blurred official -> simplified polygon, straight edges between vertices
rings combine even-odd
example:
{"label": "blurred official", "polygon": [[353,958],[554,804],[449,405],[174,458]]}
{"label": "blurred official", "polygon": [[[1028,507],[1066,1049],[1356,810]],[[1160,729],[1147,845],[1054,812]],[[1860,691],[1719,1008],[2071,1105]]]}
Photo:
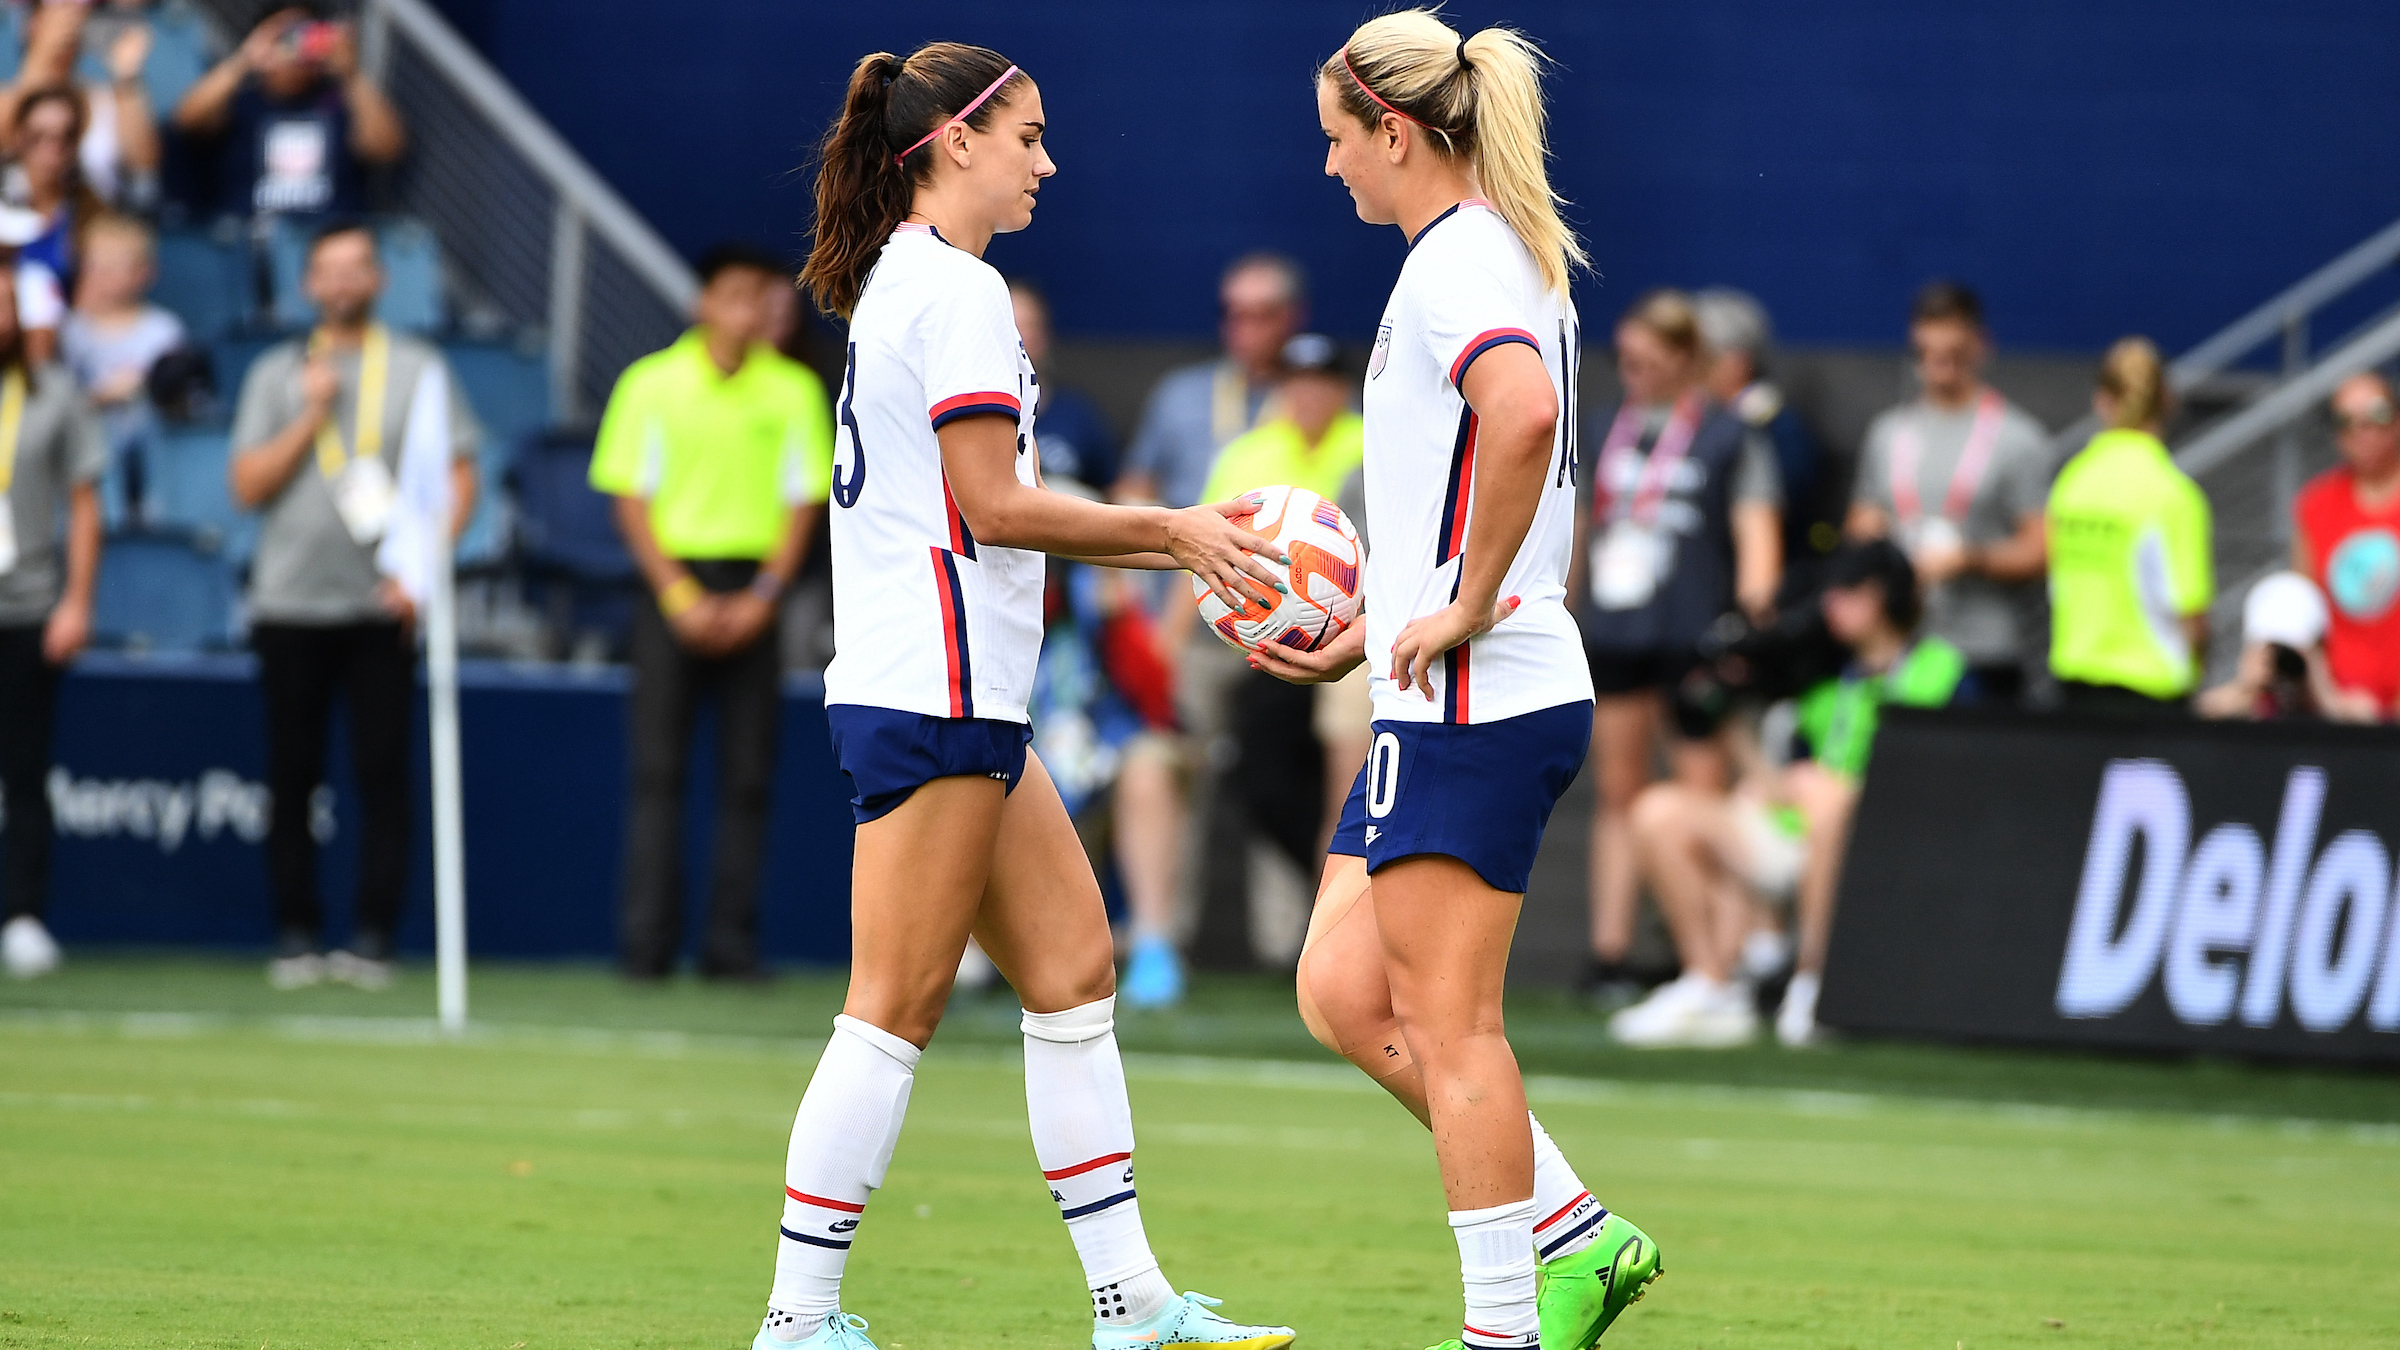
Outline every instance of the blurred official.
{"label": "blurred official", "polygon": [[[268,977],[280,989],[330,978],[374,989],[389,984],[393,941],[404,901],[410,834],[409,736],[414,678],[414,605],[378,562],[377,551],[400,508],[400,459],[419,379],[438,367],[449,385],[452,532],[470,518],[476,493],[475,453],[481,433],[435,347],[373,321],[383,278],[372,233],[358,223],[338,221],[319,232],[309,251],[304,287],[320,318],[314,331],[261,353],[243,383],[232,432],[231,489],[237,503],[262,515],[250,582],[251,637],[265,703],[271,812],[267,849],[279,939]],[[349,705],[350,755],[362,810],[356,905],[348,947],[320,956],[322,915],[316,877],[312,798],[323,779],[328,726],[337,691]]]}
{"label": "blurred official", "polygon": [[[44,923],[53,823],[45,785],[60,669],[83,647],[89,632],[93,591],[101,545],[101,522],[95,485],[106,469],[107,453],[98,423],[62,367],[30,368],[8,269],[0,265],[0,791],[1,902],[7,919],[0,926],[0,966],[17,978],[43,975],[58,965],[59,951]],[[58,525],[63,510],[67,524],[62,541]]]}
{"label": "blurred official", "polygon": [[763,976],[757,942],[757,898],[779,724],[779,602],[822,518],[830,486],[833,417],[818,377],[769,346],[774,291],[792,284],[787,269],[771,253],[725,244],[702,257],[695,327],[674,344],[631,365],[619,380],[605,412],[589,476],[594,487],[616,497],[615,519],[652,595],[635,609],[632,634],[631,770],[620,941],[621,970],[632,979],[656,979],[669,973],[681,944],[681,816],[693,721],[701,699],[714,696],[718,709],[717,812],[708,921],[698,961],[703,976],[741,979]]}

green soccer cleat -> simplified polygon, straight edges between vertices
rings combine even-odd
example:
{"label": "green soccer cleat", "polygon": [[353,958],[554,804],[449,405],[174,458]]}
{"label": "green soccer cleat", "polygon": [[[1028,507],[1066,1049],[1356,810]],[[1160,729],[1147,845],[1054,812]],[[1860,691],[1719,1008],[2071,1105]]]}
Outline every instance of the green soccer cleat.
{"label": "green soccer cleat", "polygon": [[1147,1350],[1161,1346],[1183,1346],[1206,1350],[1283,1350],[1295,1341],[1295,1333],[1288,1327],[1246,1326],[1234,1323],[1212,1311],[1222,1300],[1187,1291],[1183,1297],[1140,1326],[1096,1328],[1093,1334],[1093,1350]]}
{"label": "green soccer cleat", "polygon": [[1627,1306],[1641,1298],[1649,1284],[1663,1274],[1663,1262],[1655,1241],[1622,1217],[1611,1212],[1593,1242],[1581,1251],[1537,1267],[1537,1302],[1542,1350],[1590,1350]]}

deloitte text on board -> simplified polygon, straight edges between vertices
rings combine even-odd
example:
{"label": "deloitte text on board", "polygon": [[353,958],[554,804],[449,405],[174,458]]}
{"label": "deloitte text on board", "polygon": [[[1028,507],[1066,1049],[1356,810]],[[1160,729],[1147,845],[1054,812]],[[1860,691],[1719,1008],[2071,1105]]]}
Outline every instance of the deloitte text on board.
{"label": "deloitte text on board", "polygon": [[[2104,773],[2056,994],[2056,1010],[2069,1018],[2107,1018],[2123,1012],[2158,978],[2173,1015],[2189,1026],[2217,1026],[2234,1019],[2259,1029],[2276,1025],[2287,1000],[2298,1025],[2314,1034],[2341,1031],[2362,1016],[2372,1032],[2400,1032],[2400,926],[2392,850],[2373,832],[2353,828],[2316,847],[2327,777],[2322,769],[2304,765],[2289,771],[2271,845],[2251,823],[2216,823],[2194,844],[2189,793],[2177,769],[2160,760],[2111,760]],[[2128,884],[2137,837],[2141,843],[2138,875]]]}

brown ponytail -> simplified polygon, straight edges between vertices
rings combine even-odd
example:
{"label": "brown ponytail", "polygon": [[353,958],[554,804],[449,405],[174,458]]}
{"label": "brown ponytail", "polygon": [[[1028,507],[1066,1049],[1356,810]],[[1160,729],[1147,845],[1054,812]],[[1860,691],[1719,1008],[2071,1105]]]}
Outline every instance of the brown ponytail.
{"label": "brown ponytail", "polygon": [[2166,371],[2159,349],[2146,338],[2137,336],[2120,339],[2104,355],[2097,381],[2099,389],[2115,403],[2114,428],[2142,429],[2163,420],[2167,409]]}
{"label": "brown ponytail", "polygon": [[[819,147],[813,246],[798,279],[827,314],[848,318],[884,243],[908,213],[916,185],[929,180],[936,157],[929,146],[912,150],[904,165],[897,156],[946,123],[1012,64],[994,51],[965,44],[938,42],[921,47],[904,60],[884,51],[866,55],[854,67],[841,110]],[[982,130],[994,109],[1005,104],[1024,75],[1018,74],[964,120],[969,127]]]}

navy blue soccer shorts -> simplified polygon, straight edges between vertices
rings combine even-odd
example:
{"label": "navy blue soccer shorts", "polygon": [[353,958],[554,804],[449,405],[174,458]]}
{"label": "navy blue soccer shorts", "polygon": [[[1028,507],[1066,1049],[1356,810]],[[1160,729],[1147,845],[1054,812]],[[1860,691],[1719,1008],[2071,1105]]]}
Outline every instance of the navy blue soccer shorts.
{"label": "navy blue soccer shorts", "polygon": [[897,808],[918,788],[939,777],[966,776],[997,778],[1011,794],[1022,777],[1031,733],[1027,724],[987,719],[952,719],[865,705],[835,704],[825,709],[838,764],[853,783],[852,807],[856,824],[870,823]]}
{"label": "navy blue soccer shorts", "polygon": [[1424,853],[1458,858],[1498,891],[1523,893],[1552,808],[1580,771],[1589,747],[1593,705],[1579,701],[1491,723],[1468,725],[1376,720],[1370,751],[1345,805],[1328,852],[1366,858],[1370,873],[1390,862]]}

